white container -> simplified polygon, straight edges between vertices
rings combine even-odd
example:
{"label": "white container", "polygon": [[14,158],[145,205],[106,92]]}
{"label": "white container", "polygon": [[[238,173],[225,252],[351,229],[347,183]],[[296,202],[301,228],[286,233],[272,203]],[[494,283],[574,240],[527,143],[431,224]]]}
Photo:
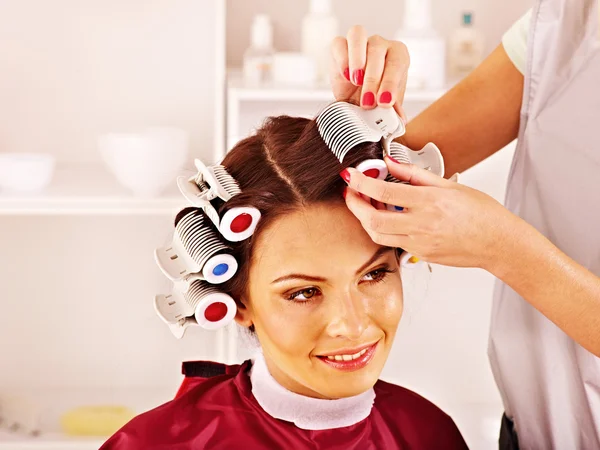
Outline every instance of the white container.
{"label": "white container", "polygon": [[434,33],[428,34],[421,34],[414,32],[403,33],[399,32],[394,38],[403,42],[407,47],[410,57],[410,64],[408,72],[407,85],[407,89],[443,89],[446,85],[446,43],[442,37]]}
{"label": "white container", "polygon": [[245,52],[243,56],[243,74],[244,82],[248,85],[259,85],[270,80],[273,54],[273,29],[269,17],[264,14],[257,14],[254,18],[251,27],[251,45]]}
{"label": "white container", "polygon": [[451,73],[455,76],[465,76],[478,66],[482,62],[484,55],[484,39],[483,34],[473,27],[472,13],[465,12],[462,18],[462,26],[454,31],[451,35],[449,42],[449,64]]}
{"label": "white container", "polygon": [[318,81],[327,81],[329,70],[330,45],[332,41],[338,34],[338,21],[332,12],[332,4],[331,0],[310,0],[309,12],[304,18],[302,23],[301,40],[301,52],[315,61]]}
{"label": "white container", "polygon": [[49,154],[25,153],[5,153],[0,155],[0,188],[4,191],[15,193],[38,193],[44,190],[51,182],[55,168],[55,157]]}
{"label": "white container", "polygon": [[403,26],[395,35],[395,39],[401,41],[407,46],[410,57],[410,63],[407,81],[407,88],[414,89],[443,89],[446,84],[446,43],[440,34],[436,32],[432,25],[431,0],[405,0]]}
{"label": "white container", "polygon": [[272,68],[273,80],[277,85],[296,86],[309,86],[313,85],[316,79],[316,70],[314,61],[310,58],[299,52],[278,52],[273,55],[273,66]]}
{"label": "white container", "polygon": [[145,197],[154,197],[160,195],[168,185],[175,184],[177,176],[181,171],[188,157],[189,138],[186,132],[175,128],[150,128],[137,133],[112,133],[101,136],[98,141],[99,150],[106,164],[121,184],[132,191],[136,196]]}

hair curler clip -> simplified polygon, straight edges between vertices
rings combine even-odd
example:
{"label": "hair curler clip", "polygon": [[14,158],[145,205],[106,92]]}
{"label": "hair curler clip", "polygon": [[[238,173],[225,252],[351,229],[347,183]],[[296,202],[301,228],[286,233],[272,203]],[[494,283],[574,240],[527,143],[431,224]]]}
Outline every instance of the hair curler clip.
{"label": "hair curler clip", "polygon": [[221,219],[211,201],[218,198],[225,202],[241,192],[238,184],[223,165],[207,166],[197,158],[195,164],[198,171],[197,175],[188,179],[180,176],[177,181],[180,190],[184,196],[191,204],[201,208],[225,238],[231,242],[238,242],[246,239],[253,234],[261,215],[257,208],[248,206],[234,208],[227,210]]}
{"label": "hair curler clip", "polygon": [[[408,164],[413,164],[426,170],[428,170],[437,175],[443,178],[445,170],[443,157],[440,151],[436,145],[432,143],[426,144],[421,150],[415,151],[397,142],[391,142],[389,149],[391,157],[400,162]],[[386,204],[387,209],[391,211],[403,211],[404,207],[388,204]],[[407,182],[398,180],[389,173],[385,181],[406,184]]]}
{"label": "hair curler clip", "polygon": [[164,322],[168,324],[175,337],[182,338],[186,328],[191,325],[197,325],[208,330],[215,330],[226,326],[234,319],[237,309],[235,301],[228,295],[220,291],[215,287],[201,280],[195,280],[186,293],[180,292],[176,289],[169,295],[156,295],[154,303],[155,311]]}
{"label": "hair curler clip", "polygon": [[[433,143],[428,143],[420,150],[415,151],[397,142],[390,142],[389,155],[398,161],[409,164],[413,164],[419,167],[429,171],[443,178],[445,171],[445,169],[443,157],[438,147]],[[390,175],[388,177],[389,181],[400,182]]]}
{"label": "hair curler clip", "polygon": [[204,213],[198,209],[192,209],[180,219],[176,226],[171,246],[156,249],[155,256],[156,261],[163,273],[171,280],[175,282],[183,281],[189,283],[200,278],[214,284],[222,283],[232,278],[238,270],[238,264],[235,258],[227,252],[231,250],[207,224]]}
{"label": "hair curler clip", "polygon": [[[405,134],[405,127],[403,121],[392,108],[383,108],[379,107],[369,110],[365,110],[358,106],[345,102],[335,102],[323,110],[316,118],[319,132],[326,144],[332,151],[341,163],[349,151],[356,146],[365,142],[381,142],[384,156],[389,154],[390,144],[395,138]],[[384,179],[388,176],[388,169],[383,161],[376,159],[362,161],[356,169],[373,178]]]}

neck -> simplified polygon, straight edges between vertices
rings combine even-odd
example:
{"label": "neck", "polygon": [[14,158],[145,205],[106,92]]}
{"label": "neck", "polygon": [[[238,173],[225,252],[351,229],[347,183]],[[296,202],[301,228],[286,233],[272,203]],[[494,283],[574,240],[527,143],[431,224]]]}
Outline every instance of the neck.
{"label": "neck", "polygon": [[284,387],[275,380],[268,369],[264,356],[260,352],[253,363],[250,375],[252,387],[252,393],[263,410],[274,418],[291,422],[300,428],[310,430],[318,430],[339,428],[353,425],[365,419],[370,413],[374,402],[375,394],[372,388],[365,392],[356,396],[334,400],[330,400],[303,395],[289,390]]}

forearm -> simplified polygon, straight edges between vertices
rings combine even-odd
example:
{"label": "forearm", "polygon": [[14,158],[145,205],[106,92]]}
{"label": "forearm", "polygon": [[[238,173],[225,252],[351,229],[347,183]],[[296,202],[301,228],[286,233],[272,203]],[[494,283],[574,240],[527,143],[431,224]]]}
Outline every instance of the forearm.
{"label": "forearm", "polygon": [[504,238],[497,240],[498,245],[487,269],[504,282],[554,323],[579,344],[595,355],[600,357],[600,278],[568,257],[529,224],[514,215],[514,226],[511,233]]}
{"label": "forearm", "polygon": [[414,149],[419,149],[429,142],[434,142],[440,149],[444,157],[447,177],[457,172],[462,172],[496,152],[516,138],[518,133],[524,78],[512,63],[501,44],[477,69],[419,115],[408,123],[406,133],[400,140],[404,145]]}

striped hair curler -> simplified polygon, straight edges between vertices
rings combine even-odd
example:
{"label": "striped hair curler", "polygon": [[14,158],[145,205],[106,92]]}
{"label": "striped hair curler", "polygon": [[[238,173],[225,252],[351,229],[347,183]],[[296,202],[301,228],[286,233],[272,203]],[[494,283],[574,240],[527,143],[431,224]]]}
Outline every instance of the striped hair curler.
{"label": "striped hair curler", "polygon": [[201,209],[191,208],[182,212],[182,216],[176,226],[171,246],[160,248],[155,251],[155,259],[163,272],[171,281],[179,281],[188,279],[195,274],[201,274],[202,278],[212,284],[222,283],[232,278],[238,269],[237,261],[231,254],[226,253],[232,249],[225,244],[216,232],[208,226],[206,217]]}
{"label": "striped hair curler", "polygon": [[220,218],[211,200],[220,199],[225,202],[241,192],[238,184],[222,165],[208,166],[198,159],[194,161],[199,173],[191,178],[179,177],[178,185],[183,195],[194,205],[203,209],[225,239],[231,242],[238,242],[246,239],[252,235],[260,219],[261,215],[257,208],[246,206],[233,208],[229,210]]}
{"label": "striped hair curler", "polygon": [[189,325],[197,325],[208,330],[215,330],[227,326],[234,319],[237,309],[235,301],[228,295],[222,292],[216,287],[202,280],[197,280],[191,283],[187,292],[181,292],[176,289],[169,295],[156,295],[154,303],[155,311],[164,322],[168,324],[175,337],[181,338]]}

